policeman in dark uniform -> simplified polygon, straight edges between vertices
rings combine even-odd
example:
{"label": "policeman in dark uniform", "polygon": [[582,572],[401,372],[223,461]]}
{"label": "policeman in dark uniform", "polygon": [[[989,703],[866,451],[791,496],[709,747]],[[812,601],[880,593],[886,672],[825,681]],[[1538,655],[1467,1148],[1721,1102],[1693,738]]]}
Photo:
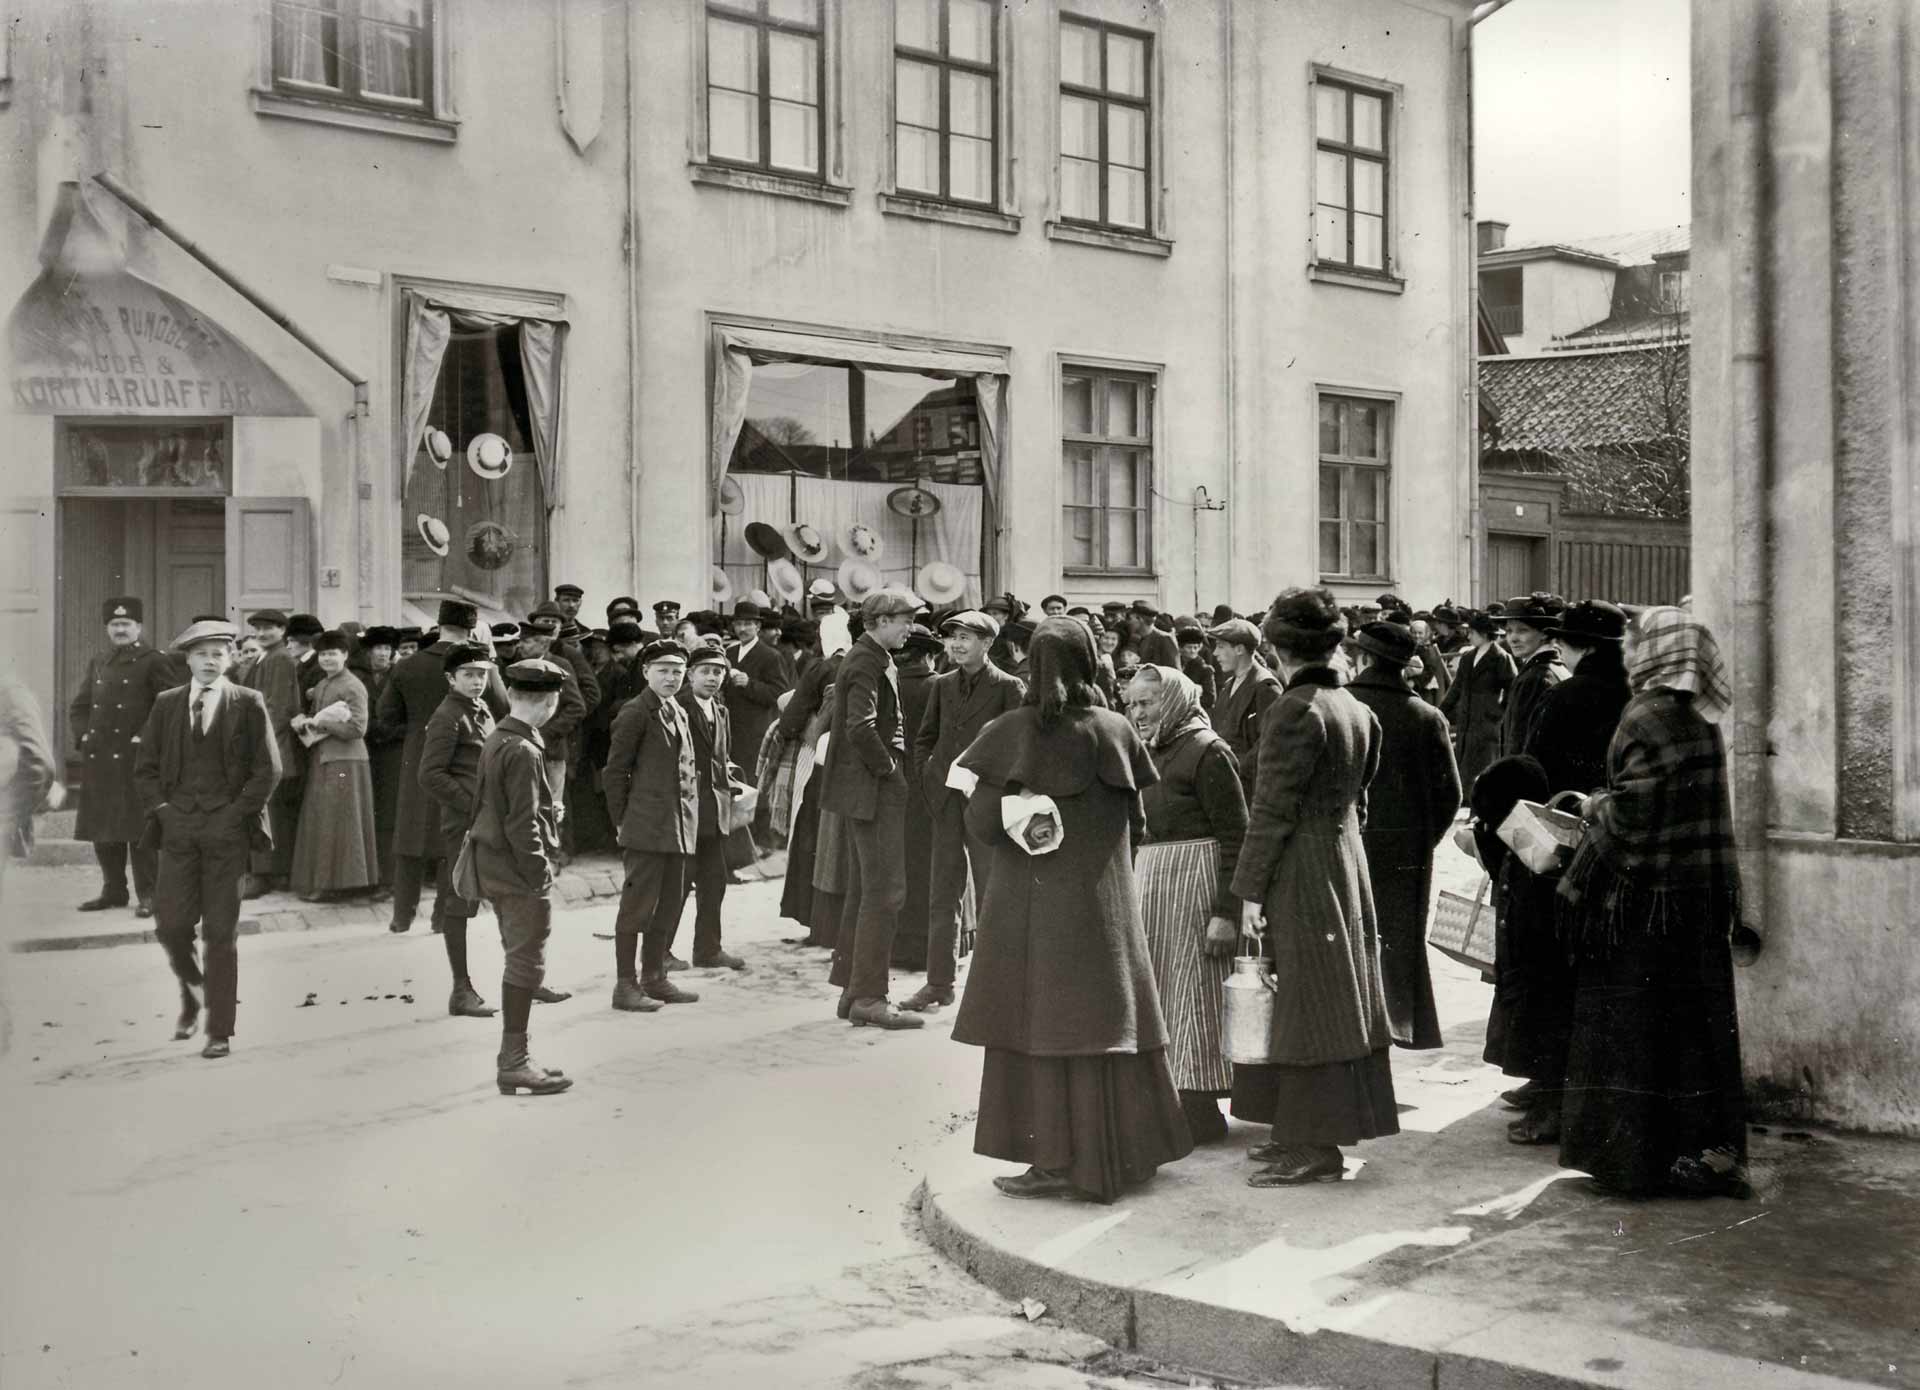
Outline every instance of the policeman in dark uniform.
{"label": "policeman in dark uniform", "polygon": [[139,847],[146,821],[134,789],[133,768],[138,735],[159,693],[180,683],[173,659],[142,641],[143,605],[138,597],[125,596],[107,600],[102,608],[109,648],[91,659],[84,678],[69,707],[69,716],[84,764],[82,790],[76,815],[75,838],[92,842],[102,873],[102,891],[78,908],[88,912],[126,906],[130,901],[127,868],[131,858],[137,918],[150,918],[158,868],[158,851]]}
{"label": "policeman in dark uniform", "polygon": [[478,889],[495,907],[504,956],[502,992],[503,1032],[496,1077],[501,1094],[552,1094],[569,1088],[571,1079],[533,1064],[529,1054],[529,1019],[535,995],[544,983],[544,945],[550,933],[553,885],[559,847],[559,821],[554,794],[546,773],[546,749],[538,729],[554,715],[567,676],[560,666],[541,658],[515,662],[505,673],[510,711],[489,736],[481,752],[472,835]]}

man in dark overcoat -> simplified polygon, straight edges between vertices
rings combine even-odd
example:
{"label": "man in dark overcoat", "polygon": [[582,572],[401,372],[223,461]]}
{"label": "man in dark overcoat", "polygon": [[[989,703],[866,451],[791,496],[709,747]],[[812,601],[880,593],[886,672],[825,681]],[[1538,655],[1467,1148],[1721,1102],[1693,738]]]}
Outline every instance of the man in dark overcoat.
{"label": "man in dark overcoat", "polygon": [[727,822],[732,809],[734,773],[729,714],[720,695],[731,669],[724,651],[708,646],[689,655],[686,685],[676,697],[686,713],[693,738],[699,801],[695,847],[691,867],[691,886],[695,902],[695,929],[691,963],[697,968],[747,969],[744,959],[722,949],[722,912],[728,877],[726,850]]}
{"label": "man in dark overcoat", "polygon": [[568,786],[578,733],[600,696],[599,680],[577,644],[562,640],[561,633],[565,618],[557,604],[549,602],[538,606],[520,627],[518,658],[522,660],[550,660],[566,675],[556,712],[541,731],[548,761],[547,768],[562,822],[562,847],[559,861],[564,868],[571,855],[566,847],[571,839],[565,824]]}
{"label": "man in dark overcoat", "polygon": [[1538,593],[1508,601],[1505,609],[1507,642],[1517,664],[1517,673],[1504,701],[1501,728],[1501,753],[1518,754],[1525,750],[1540,701],[1547,691],[1567,678],[1568,672],[1550,634],[1565,606],[1549,595]]}
{"label": "man in dark overcoat", "polygon": [[908,742],[908,783],[904,845],[905,896],[891,954],[892,966],[911,971],[928,970],[928,941],[924,928],[929,919],[932,836],[932,825],[926,799],[920,793],[915,733],[921,725],[930,702],[935,676],[933,662],[943,651],[942,641],[916,618],[903,645],[894,654],[896,682],[900,697],[902,727]]}
{"label": "man in dark overcoat", "polygon": [[397,633],[391,626],[379,625],[368,627],[361,641],[368,663],[369,728],[366,737],[374,799],[376,841],[379,863],[379,897],[390,896],[393,879],[393,841],[405,736],[405,725],[390,726],[382,722],[378,713],[386,690],[392,681]]}
{"label": "man in dark overcoat", "polygon": [[[419,785],[420,761],[427,725],[447,694],[445,656],[455,646],[471,643],[479,615],[476,606],[463,600],[447,599],[438,605],[439,641],[397,663],[375,716],[384,726],[405,728],[394,827],[393,913],[388,930],[399,933],[410,929],[424,887],[442,850],[439,808]],[[484,700],[497,721],[509,708],[504,686],[497,670],[490,673]]]}
{"label": "man in dark overcoat", "polygon": [[84,766],[81,794],[75,820],[74,838],[91,842],[102,874],[101,893],[78,906],[83,913],[125,906],[129,903],[128,863],[131,859],[135,916],[150,918],[158,866],[155,851],[138,847],[144,831],[144,814],[134,788],[135,741],[159,694],[177,683],[175,662],[143,641],[143,601],[131,595],[109,599],[102,607],[109,647],[90,659],[84,678],[69,705],[69,718]]}
{"label": "man in dark overcoat", "polygon": [[289,618],[281,610],[261,609],[248,616],[249,628],[262,648],[261,655],[242,677],[241,683],[262,695],[277,744],[280,776],[269,805],[271,832],[268,845],[253,850],[248,878],[241,891],[247,899],[287,889],[304,788],[305,750],[291,724],[294,717],[305,712],[301,667],[287,640]]}
{"label": "man in dark overcoat", "polygon": [[[1577,978],[1559,934],[1551,930],[1560,874],[1534,875],[1509,854],[1504,868],[1509,914],[1518,906],[1524,920],[1509,934],[1514,960],[1501,979],[1509,1007],[1503,1070],[1529,1079],[1517,1092],[1526,1112],[1508,1128],[1510,1139],[1519,1144],[1557,1143]],[[1572,674],[1542,693],[1523,752],[1536,759],[1547,774],[1547,796],[1570,790],[1589,795],[1607,784],[1607,751],[1631,693],[1624,666],[1625,613],[1612,604],[1585,600],[1560,614],[1549,632]]]}
{"label": "man in dark overcoat", "polygon": [[1261,719],[1283,690],[1273,672],[1257,658],[1262,636],[1252,623],[1235,617],[1209,630],[1215,660],[1223,675],[1211,716],[1212,725],[1236,757],[1244,790],[1250,798],[1257,784]]}
{"label": "man in dark overcoat", "polygon": [[953,1003],[957,970],[959,913],[971,866],[976,905],[984,900],[984,873],[990,857],[985,845],[969,840],[965,830],[966,795],[946,784],[951,765],[988,723],[1023,703],[1024,683],[987,660],[999,626],[986,612],[967,611],[953,615],[941,625],[951,669],[932,679],[930,697],[915,733],[914,756],[920,794],[929,810],[932,838],[926,930],[928,981],[901,1007],[923,1012]]}
{"label": "man in dark overcoat", "polygon": [[[243,880],[250,858],[272,835],[266,810],[279,775],[278,747],[262,695],[225,679],[239,634],[229,623],[205,621],[192,624],[175,643],[187,659],[191,680],[158,696],[139,735],[134,780],[146,822],[142,842],[160,854],[155,902],[156,933],[180,986],[182,1008],[176,1026],[176,1040],[192,1037],[201,1010],[201,990],[205,991],[207,1042],[201,1055],[213,1059],[229,1055],[237,1004],[237,933]],[[197,927],[205,946],[204,975],[193,944]]]}
{"label": "man in dark overcoat", "polygon": [[1517,672],[1513,657],[1499,642],[1499,621],[1488,613],[1471,613],[1467,618],[1468,644],[1461,653],[1452,680],[1439,706],[1451,723],[1456,756],[1465,789],[1469,792],[1480,773],[1500,756],[1501,723],[1506,696]]}
{"label": "man in dark overcoat", "polygon": [[868,595],[862,605],[863,634],[848,651],[833,685],[833,708],[826,767],[814,775],[823,777],[821,808],[846,818],[854,862],[830,979],[843,990],[840,1012],[857,1026],[874,1026],[890,1030],[919,1028],[924,1021],[915,1014],[899,1012],[887,1001],[892,941],[905,895],[904,837],[909,761],[892,653],[904,643],[919,601],[910,591],[885,587]]}
{"label": "man in dark overcoat", "polygon": [[730,622],[736,641],[726,649],[732,667],[725,691],[736,755],[755,767],[766,730],[778,713],[777,698],[793,686],[777,647],[762,640],[759,607],[744,599],[735,608]]}
{"label": "man in dark overcoat", "polygon": [[654,1012],[664,1004],[696,1002],[699,995],[676,986],[668,977],[668,957],[683,909],[699,827],[699,774],[693,732],[684,707],[675,699],[685,679],[688,653],[676,643],[663,639],[649,644],[638,659],[647,687],[623,706],[613,721],[605,782],[608,813],[622,850],[624,881],[615,926],[616,983],[611,1006],[623,1012]]}
{"label": "man in dark overcoat", "polygon": [[1376,622],[1362,627],[1357,642],[1366,665],[1348,687],[1354,697],[1373,712],[1381,727],[1380,767],[1368,790],[1368,812],[1363,835],[1380,939],[1382,980],[1392,1041],[1403,1048],[1432,1049],[1442,1045],[1425,940],[1434,853],[1453,821],[1463,795],[1445,718],[1407,684],[1407,671],[1417,657],[1417,644],[1408,629],[1396,623]]}

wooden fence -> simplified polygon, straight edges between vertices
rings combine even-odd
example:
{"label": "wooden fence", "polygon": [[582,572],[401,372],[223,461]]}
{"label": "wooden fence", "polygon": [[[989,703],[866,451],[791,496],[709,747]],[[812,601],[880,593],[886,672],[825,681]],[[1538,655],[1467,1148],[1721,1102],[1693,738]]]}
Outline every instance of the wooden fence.
{"label": "wooden fence", "polygon": [[1690,592],[1690,523],[1684,519],[1623,518],[1562,512],[1554,529],[1554,591],[1573,597],[1593,597],[1634,604],[1676,604]]}

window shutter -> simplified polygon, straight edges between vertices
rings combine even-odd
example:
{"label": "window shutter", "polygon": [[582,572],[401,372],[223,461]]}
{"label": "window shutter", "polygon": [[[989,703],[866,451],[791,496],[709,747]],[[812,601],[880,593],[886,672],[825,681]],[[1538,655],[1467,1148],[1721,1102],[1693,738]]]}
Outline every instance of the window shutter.
{"label": "window shutter", "polygon": [[302,498],[234,498],[228,500],[226,516],[227,591],[230,605],[243,621],[248,612],[261,608],[279,608],[288,612],[311,611],[313,602],[312,529],[309,500]]}

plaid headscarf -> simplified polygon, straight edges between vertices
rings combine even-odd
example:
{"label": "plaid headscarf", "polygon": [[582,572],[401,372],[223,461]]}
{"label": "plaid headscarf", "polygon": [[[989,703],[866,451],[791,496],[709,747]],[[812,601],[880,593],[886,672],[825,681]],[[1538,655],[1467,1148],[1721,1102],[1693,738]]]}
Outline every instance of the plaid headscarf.
{"label": "plaid headscarf", "polygon": [[1642,612],[1634,623],[1634,639],[1625,657],[1629,682],[1635,695],[1650,689],[1663,689],[1692,695],[1694,706],[1706,719],[1716,719],[1730,708],[1732,690],[1712,632],[1679,607],[1655,607]]}
{"label": "plaid headscarf", "polygon": [[1140,667],[1127,693],[1136,706],[1151,701],[1152,730],[1141,728],[1138,720],[1134,722],[1151,749],[1165,748],[1193,730],[1212,727],[1201,705],[1200,686],[1182,672],[1170,667],[1150,664]]}

